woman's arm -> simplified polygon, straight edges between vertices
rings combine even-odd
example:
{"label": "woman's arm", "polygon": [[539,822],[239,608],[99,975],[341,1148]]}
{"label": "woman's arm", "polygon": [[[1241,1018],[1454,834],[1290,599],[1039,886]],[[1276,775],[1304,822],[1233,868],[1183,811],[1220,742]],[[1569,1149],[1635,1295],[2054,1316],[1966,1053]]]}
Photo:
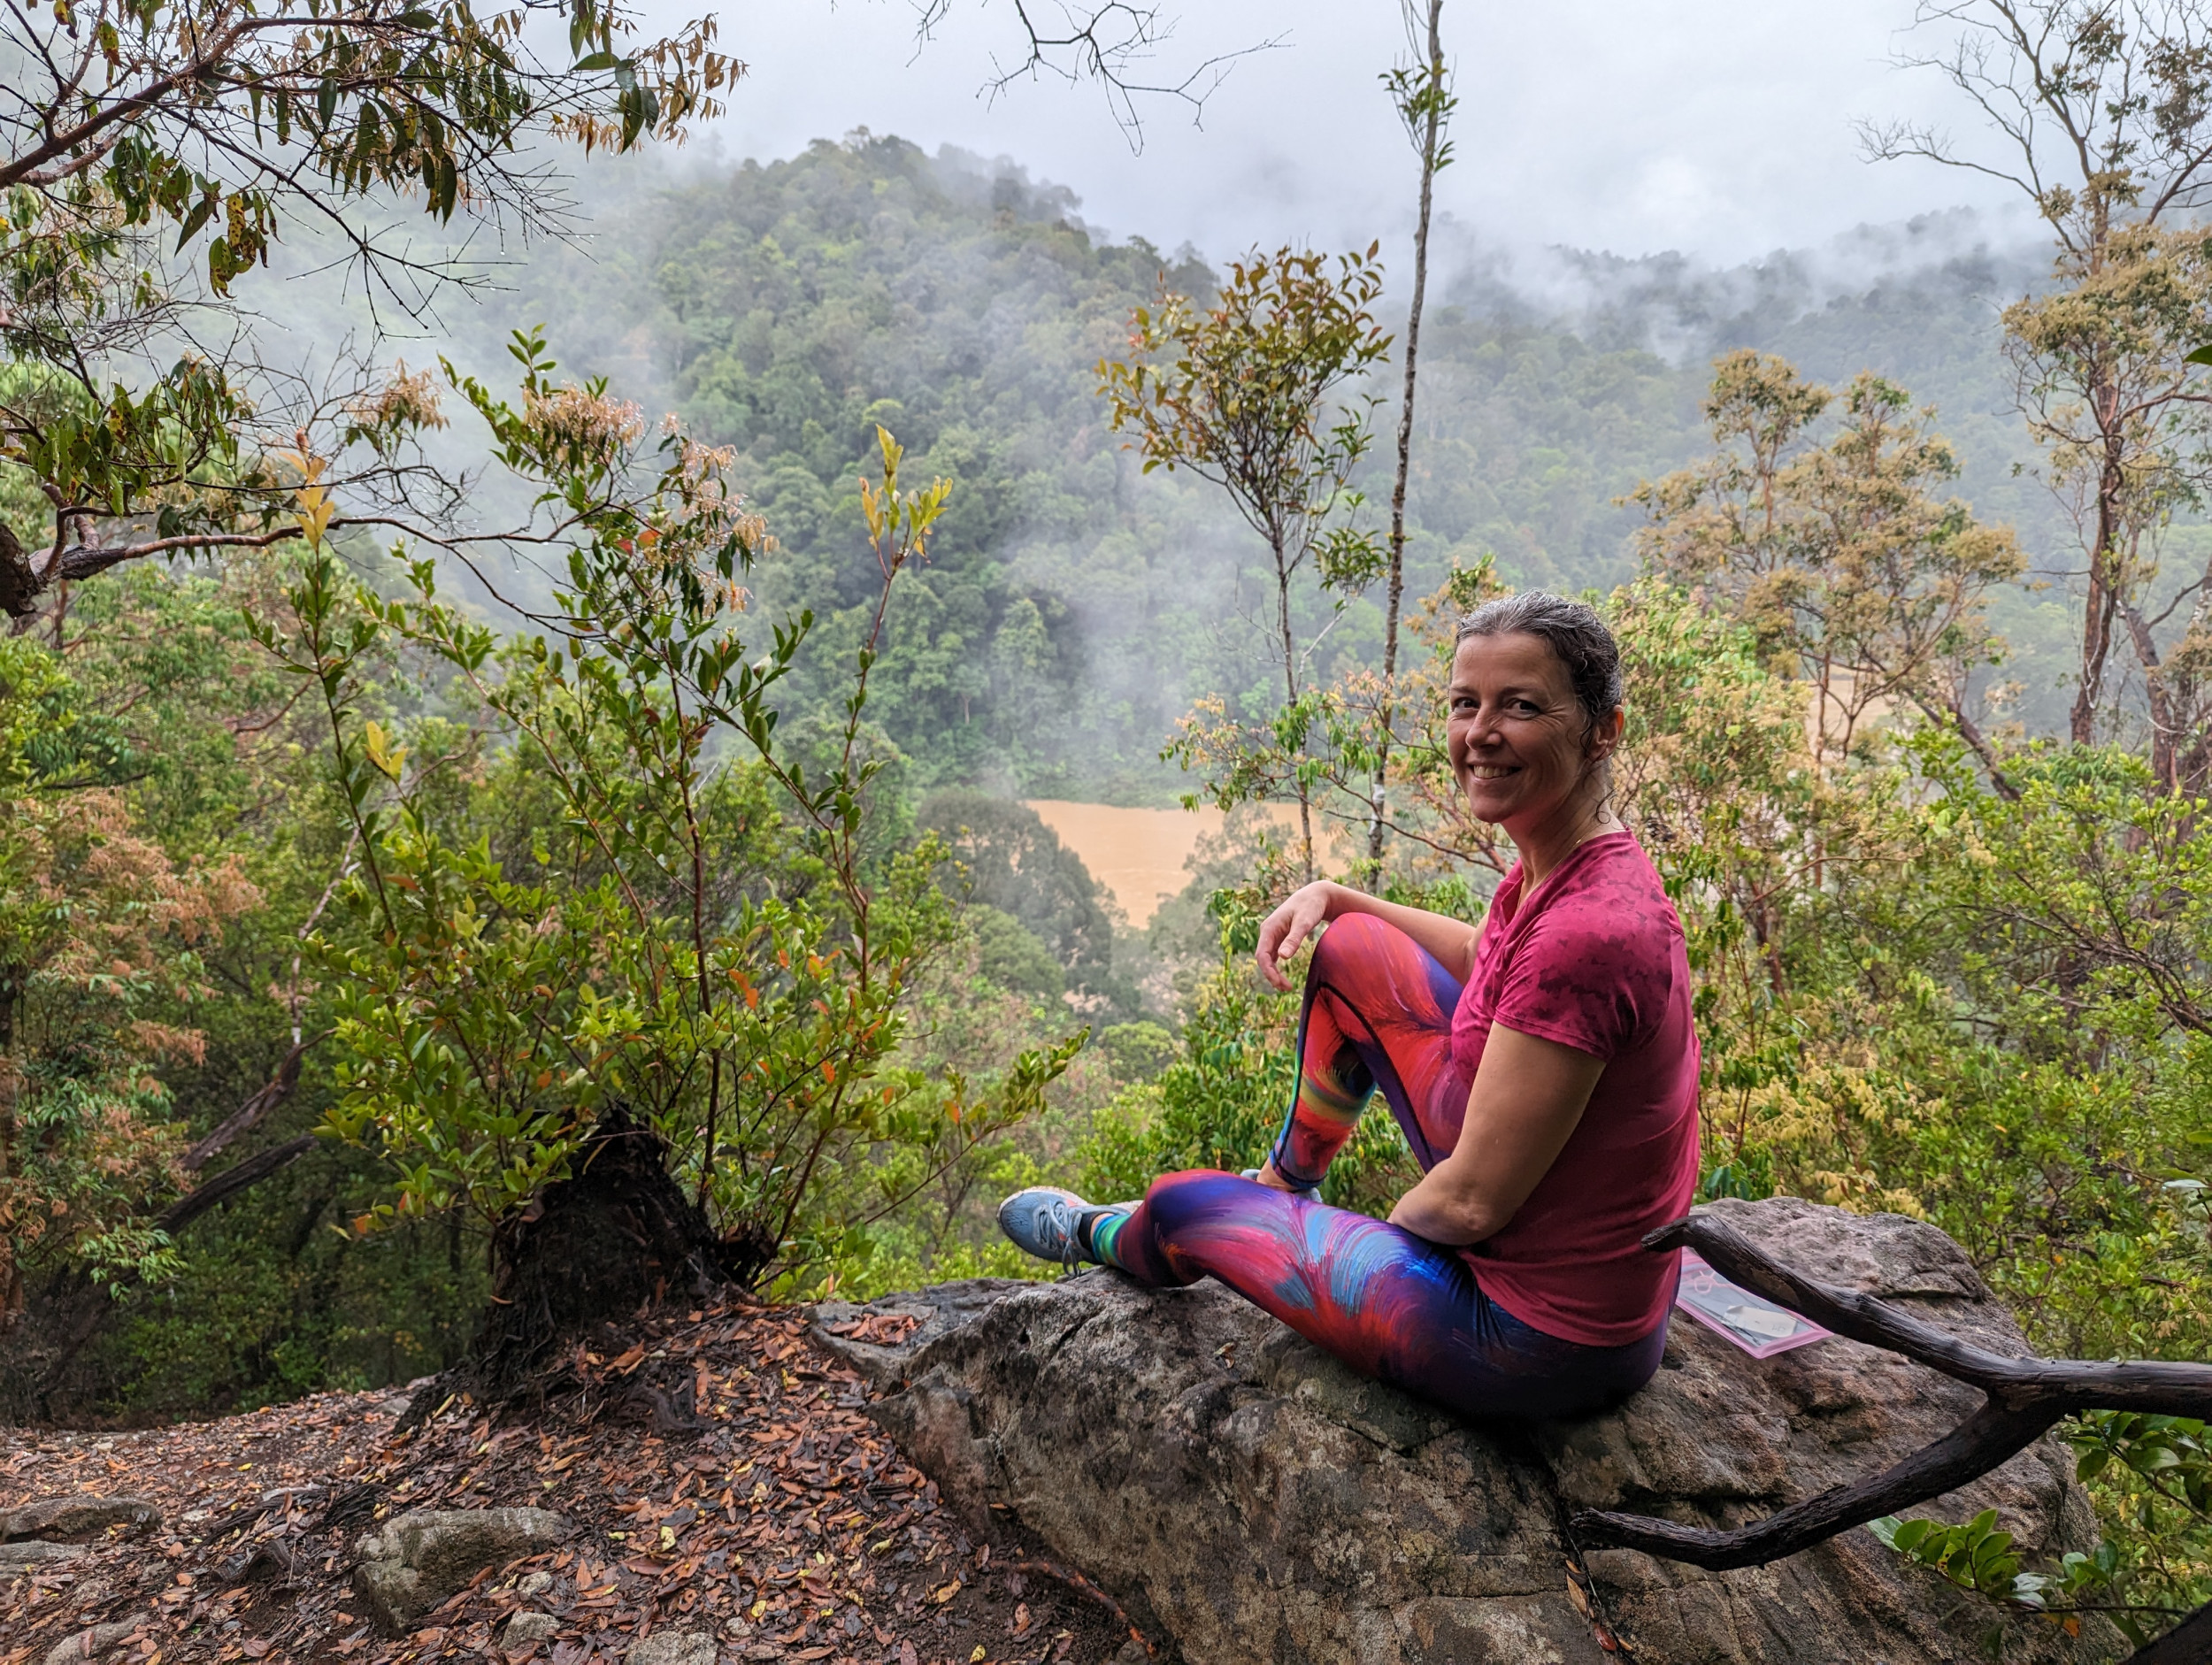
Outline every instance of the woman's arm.
{"label": "woman's arm", "polygon": [[1378,899],[1325,879],[1301,887],[1273,911],[1262,925],[1255,957],[1262,978],[1279,991],[1287,991],[1291,986],[1282,969],[1311,933],[1326,921],[1350,913],[1369,913],[1404,932],[1463,983],[1471,973],[1479,929],[1449,917]]}
{"label": "woman's arm", "polygon": [[1487,1037],[1456,1147],[1400,1199],[1388,1221],[1436,1243],[1460,1247],[1481,1241],[1505,1227],[1552,1166],[1578,1123],[1605,1066],[1604,1061],[1579,1050],[1494,1024]]}

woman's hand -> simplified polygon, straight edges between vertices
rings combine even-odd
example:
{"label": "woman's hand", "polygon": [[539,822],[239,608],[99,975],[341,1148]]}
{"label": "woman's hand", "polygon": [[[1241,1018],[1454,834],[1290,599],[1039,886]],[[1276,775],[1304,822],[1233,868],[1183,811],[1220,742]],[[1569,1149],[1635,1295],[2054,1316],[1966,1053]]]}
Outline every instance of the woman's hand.
{"label": "woman's hand", "polygon": [[1314,932],[1332,917],[1339,887],[1330,881],[1318,880],[1301,887],[1268,916],[1260,927],[1255,961],[1262,978],[1277,991],[1287,992],[1292,986],[1282,969]]}

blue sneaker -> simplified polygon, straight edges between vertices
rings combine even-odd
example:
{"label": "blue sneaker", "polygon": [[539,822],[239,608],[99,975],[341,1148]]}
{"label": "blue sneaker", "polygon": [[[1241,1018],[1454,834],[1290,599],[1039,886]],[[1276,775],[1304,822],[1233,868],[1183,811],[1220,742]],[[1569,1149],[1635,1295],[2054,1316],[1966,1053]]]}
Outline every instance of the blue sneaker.
{"label": "blue sneaker", "polygon": [[997,1221],[1005,1236],[1025,1253],[1041,1260],[1056,1262],[1071,1270],[1079,1264],[1103,1264],[1086,1240],[1086,1227],[1091,1217],[1114,1211],[1090,1204],[1073,1193],[1057,1187],[1038,1186],[1023,1190],[1006,1199],[998,1208]]}

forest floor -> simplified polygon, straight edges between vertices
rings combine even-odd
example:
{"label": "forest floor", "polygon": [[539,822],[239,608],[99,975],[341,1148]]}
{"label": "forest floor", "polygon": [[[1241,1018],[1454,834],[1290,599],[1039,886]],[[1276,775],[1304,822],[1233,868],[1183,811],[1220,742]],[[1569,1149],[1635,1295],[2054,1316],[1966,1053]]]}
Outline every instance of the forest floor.
{"label": "forest floor", "polygon": [[[652,1634],[689,1633],[684,1664],[787,1660],[839,1665],[1088,1665],[1147,1654],[1116,1607],[1005,1531],[978,1537],[866,1418],[867,1389],[809,1340],[805,1311],[731,1307],[674,1315],[579,1348],[570,1364],[579,1387],[525,1415],[493,1418],[461,1398],[403,1432],[404,1393],[328,1394],[214,1422],[118,1432],[0,1430],[0,1508],[63,1495],[139,1496],[160,1509],[161,1523],[132,1534],[114,1528],[74,1559],[41,1566],[0,1592],[0,1665],[42,1665],[50,1655],[126,1661],[393,1665],[451,1658],[612,1664]],[[555,1509],[580,1529],[558,1549],[488,1570],[398,1638],[378,1636],[351,1584],[357,1543],[380,1522],[403,1511],[512,1506]],[[551,1615],[551,1635],[510,1650],[503,1621],[520,1608]]]}

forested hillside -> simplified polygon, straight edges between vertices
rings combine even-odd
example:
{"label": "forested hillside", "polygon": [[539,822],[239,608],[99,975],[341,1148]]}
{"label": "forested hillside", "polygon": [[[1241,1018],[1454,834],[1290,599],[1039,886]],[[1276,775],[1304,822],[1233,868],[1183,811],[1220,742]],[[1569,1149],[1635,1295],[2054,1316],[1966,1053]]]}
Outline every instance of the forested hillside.
{"label": "forested hillside", "polygon": [[[1067,191],[1032,182],[1017,165],[860,134],[781,162],[700,167],[680,179],[628,162],[581,181],[591,231],[579,249],[549,249],[467,323],[480,331],[543,321],[578,367],[607,372],[634,398],[662,403],[744,455],[739,472],[784,549],[761,572],[764,601],[843,615],[820,643],[843,649],[872,580],[848,533],[879,420],[914,449],[918,466],[959,485],[932,560],[893,618],[883,720],[926,784],[958,780],[1025,795],[1159,801],[1183,783],[1156,755],[1197,693],[1265,686],[1264,656],[1254,637],[1257,542],[1209,494],[1138,468],[1101,418],[1095,364],[1123,349],[1130,312],[1168,287],[1205,295],[1213,276],[1194,253],[1094,237]],[[1789,255],[1738,272],[1700,271],[1671,256],[1635,261],[1567,255],[1574,281],[1525,294],[1486,268],[1459,273],[1430,320],[1409,506],[1409,588],[1419,595],[1487,551],[1513,582],[1607,589],[1632,574],[1640,510],[1617,500],[1687,459],[1704,441],[1700,407],[1714,357],[1738,346],[1776,352],[1823,380],[1877,368],[1928,404],[1962,456],[1961,494],[1983,518],[2012,521],[2033,550],[2064,535],[2056,502],[2015,464],[2034,461],[2017,421],[1997,311],[2046,279],[2039,252],[1977,249],[1969,227],[1947,223],[1842,242],[1824,277]],[[2024,687],[2018,717],[2048,730],[2062,707],[2065,620],[2048,595],[2018,590],[1995,602]],[[1364,664],[1380,655],[1380,602],[1355,599],[1327,640],[1330,652]],[[1370,464],[1368,521],[1379,520],[1388,473]]]}
{"label": "forested hillside", "polygon": [[[1444,738],[1456,617],[1513,589],[1587,591],[1619,642],[1626,736],[1606,771],[1571,774],[1577,803],[1637,834],[1683,925],[1702,1105],[1697,1193],[1909,1214],[1949,1231],[2039,1348],[2084,1358],[2202,1356],[2212,1328],[2212,579],[2206,578],[2212,241],[2147,209],[2212,189],[2212,88],[2200,48],[2126,47],[2196,89],[2157,109],[2190,142],[2121,136],[2024,249],[1989,248],[1957,217],[1876,229],[1732,271],[1569,251],[1433,271],[1407,466],[1402,602],[1386,598],[1407,276],[1359,249],[1163,251],[1005,163],[859,133],[777,162],[652,159],[736,73],[695,36],[621,58],[613,12],[574,7],[576,59],[507,80],[512,38],[445,0],[379,20],[461,78],[355,71],[353,24],[260,19],[338,65],[309,93],[291,49],[173,79],[168,44],[206,33],[119,12],[144,96],[79,87],[122,51],[19,12],[17,63],[50,70],[44,115],[21,120],[0,256],[0,1418],[151,1422],[431,1374],[511,1408],[573,1390],[586,1339],[645,1310],[877,1293],[972,1273],[1044,1276],[993,1224],[996,1198],[1043,1181],[1127,1199],[1163,1172],[1258,1161],[1293,1094],[1299,1002],[1253,965],[1261,919],[1323,877],[1471,925],[1517,856],[1513,839],[1469,811],[1478,772]],[[2104,1611],[2146,1636],[2212,1591],[2212,1438],[2202,1424],[2090,1411],[2065,1423],[2106,1533],[2095,1557],[2028,1570],[1985,1522],[1894,1540],[1975,1547],[1966,1591],[2024,1622]],[[1228,812],[1183,893],[1135,933],[1024,798],[1165,805],[1187,793]],[[245,132],[312,133],[320,175],[203,179],[185,86]],[[1328,1205],[1383,1216],[1418,1178],[1395,1124],[1368,1113],[1325,1177]],[[47,171],[54,121],[85,96],[132,143]],[[532,144],[585,142],[565,207]],[[2129,171],[2149,155],[2180,183],[2147,196]],[[1430,51],[1430,173],[1446,70]],[[2097,12],[2081,47],[2122,63]]]}
{"label": "forested hillside", "polygon": [[[618,395],[676,411],[705,439],[736,448],[729,469],[775,539],[749,573],[755,617],[823,616],[778,696],[787,733],[828,733],[882,579],[861,526],[860,482],[882,424],[911,447],[908,475],[952,482],[926,560],[894,595],[868,714],[891,767],[886,832],[943,832],[986,878],[967,899],[979,974],[1016,1004],[1081,990],[1102,1022],[1134,1018],[1148,977],[1154,1017],[1171,1020],[1159,955],[1211,938],[1196,901],[1167,910],[1152,949],[1108,946],[1087,875],[1049,894],[987,879],[1023,841],[1050,835],[984,816],[972,793],[1162,802],[1197,784],[1159,754],[1202,695],[1273,709],[1256,541],[1198,481],[1143,472],[1102,418],[1096,364],[1125,350],[1131,311],[1169,286],[1205,295],[1215,276],[1195,256],[1092,237],[1065,192],[1028,181],[1016,167],[864,135],[784,161],[690,170],[622,158],[583,171],[579,242],[534,245],[480,303],[448,303],[451,336],[399,347],[417,364],[435,349],[468,371],[496,374],[506,327],[542,322],[569,374],[605,373]],[[1643,507],[1620,499],[1707,447],[1701,406],[1713,355],[1743,343],[1795,357],[1808,373],[1840,380],[1870,363],[1930,400],[1962,453],[1962,492],[2016,518],[2030,546],[2059,534],[2047,494],[2011,467],[2024,454],[1993,308],[2038,275],[2030,258],[1919,258],[1909,233],[1879,288],[1839,293],[1786,257],[1739,272],[1696,272],[1678,261],[1569,257],[1574,280],[1544,303],[1470,270],[1431,318],[1409,505],[1409,593],[1420,595],[1491,555],[1504,582],[1609,590],[1634,574]],[[106,1392],[160,1408],[404,1374],[455,1354],[474,1322],[483,1262],[458,1213],[403,1217],[358,1240],[329,1228],[361,1217],[377,1192],[373,1162],[320,1143],[302,1160],[193,1227],[184,1270],[104,1340]],[[228,850],[227,828],[272,817],[245,861],[269,906],[231,929],[208,964],[229,989],[308,986],[297,942],[330,906],[328,866],[342,844],[303,729],[233,610],[272,598],[280,575],[237,564],[225,579],[138,572],[73,604],[72,663],[90,707],[123,709],[148,757],[139,794],[177,848]],[[209,1126],[276,1074],[288,1047],[315,1032],[290,994],[293,1017],[274,1031],[234,1004],[206,1009],[206,1065],[178,1077],[176,1110]],[[2032,727],[2057,725],[2066,647],[2062,602],[2016,588],[1993,596]],[[1381,613],[1373,592],[1349,600],[1323,640],[1321,674],[1376,662]],[[303,340],[336,340],[349,315],[327,277],[288,280]],[[1118,1040],[1085,1093],[1148,1074],[1166,1035]],[[311,1067],[271,1131],[311,1129],[331,1101],[328,1073]],[[930,1047],[927,1069],[979,1063],[957,1024]],[[542,603],[559,571],[526,556],[511,591]],[[471,503],[485,525],[516,492],[493,475]],[[1333,602],[1317,590],[1294,597],[1306,630],[1327,626]],[[403,714],[420,697],[396,688],[379,701]],[[1199,886],[1240,879],[1232,861]],[[473,458],[462,428],[441,440]],[[1016,1021],[1001,1040],[1047,1032]]]}

